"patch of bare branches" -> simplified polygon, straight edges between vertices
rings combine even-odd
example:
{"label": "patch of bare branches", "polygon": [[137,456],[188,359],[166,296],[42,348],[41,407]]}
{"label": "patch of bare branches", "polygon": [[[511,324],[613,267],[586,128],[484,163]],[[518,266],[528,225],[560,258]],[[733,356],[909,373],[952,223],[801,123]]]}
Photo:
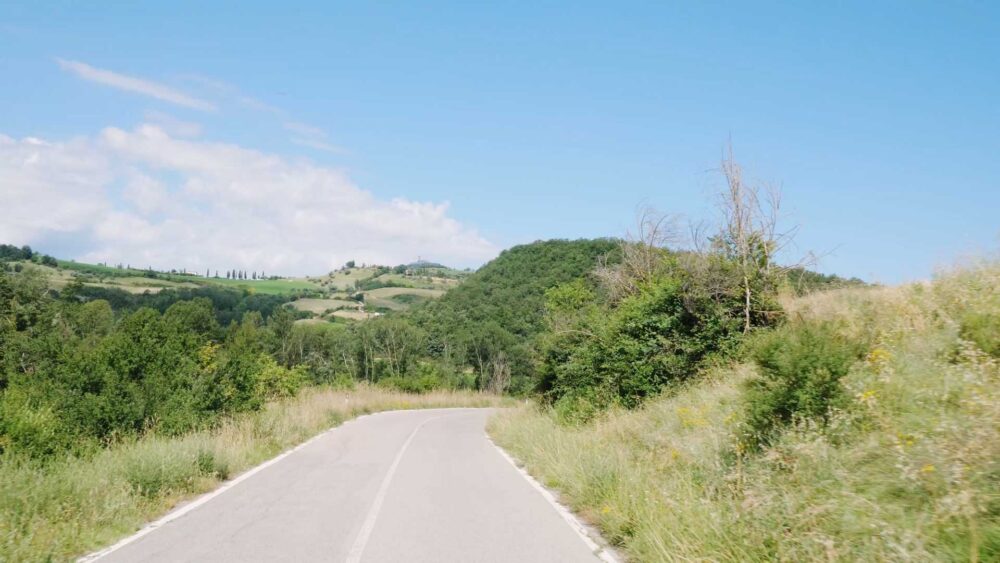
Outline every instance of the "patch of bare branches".
{"label": "patch of bare branches", "polygon": [[[726,183],[719,193],[720,224],[714,229],[701,224],[691,225],[689,239],[680,236],[678,216],[658,214],[647,206],[639,212],[637,232],[628,234],[619,247],[620,261],[614,262],[606,257],[595,271],[595,275],[611,300],[617,302],[640,291],[643,286],[673,267],[682,270],[686,300],[738,298],[742,301],[742,318],[745,331],[749,331],[757,318],[775,315],[766,296],[775,294],[777,284],[788,270],[804,267],[813,262],[812,256],[779,266],[774,258],[791,246],[798,228],[794,226],[786,230],[779,228],[781,205],[781,188],[748,181],[741,166],[735,161],[730,144],[722,158],[719,170]],[[668,260],[667,248],[675,251],[675,261]]]}
{"label": "patch of bare branches", "polygon": [[613,302],[617,302],[626,297],[637,293],[642,286],[663,272],[665,265],[665,251],[670,245],[678,243],[681,239],[678,228],[679,220],[677,216],[659,214],[650,207],[640,208],[636,232],[629,232],[619,245],[620,261],[612,264],[608,257],[601,258],[594,274]]}

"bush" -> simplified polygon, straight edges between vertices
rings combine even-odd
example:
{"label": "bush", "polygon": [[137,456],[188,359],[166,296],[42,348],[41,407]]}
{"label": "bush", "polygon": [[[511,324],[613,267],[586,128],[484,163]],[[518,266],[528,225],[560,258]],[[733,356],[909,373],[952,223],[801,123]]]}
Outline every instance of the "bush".
{"label": "bush", "polygon": [[72,438],[60,422],[58,416],[51,407],[46,406],[41,408],[31,405],[26,395],[19,390],[13,390],[0,395],[0,453],[14,451],[36,457],[47,457],[64,449],[69,448]]}
{"label": "bush", "polygon": [[553,411],[558,421],[568,425],[578,425],[587,423],[593,420],[602,412],[608,408],[610,402],[608,399],[599,397],[596,389],[591,387],[572,392],[563,396],[553,404]]}
{"label": "bush", "polygon": [[260,371],[258,377],[260,387],[259,391],[262,395],[263,399],[267,400],[294,396],[306,382],[306,367],[302,364],[289,369],[278,364],[272,357],[262,353],[258,359]]}
{"label": "bush", "polygon": [[868,348],[867,339],[849,337],[833,322],[810,322],[801,324],[790,324],[761,335],[752,345],[751,355],[759,370],[759,376],[747,382],[745,446],[755,447],[768,442],[779,427],[799,419],[818,420],[825,423],[832,408],[842,406],[847,398],[840,381]]}
{"label": "bush", "polygon": [[1000,357],[1000,314],[987,312],[974,312],[966,315],[962,318],[960,326],[960,334],[962,338],[974,342],[981,350],[995,357]]}
{"label": "bush", "polygon": [[421,366],[416,375],[387,377],[382,379],[377,383],[381,386],[405,392],[416,393],[425,393],[443,387],[443,382],[441,377],[437,370],[429,366]]}
{"label": "bush", "polygon": [[330,379],[329,384],[331,388],[338,390],[345,390],[349,391],[355,389],[357,385],[357,381],[348,373],[338,372]]}
{"label": "bush", "polygon": [[[679,278],[663,277],[652,282],[621,302],[617,308],[587,314],[575,320],[557,318],[559,303],[550,303],[550,322],[565,325],[543,343],[539,388],[550,400],[557,401],[568,394],[576,397],[565,401],[560,409],[567,409],[576,404],[586,405],[585,409],[616,404],[629,408],[636,408],[647,398],[658,394],[665,386],[682,381],[694,375],[710,357],[725,354],[733,349],[743,334],[740,320],[731,303],[694,294]],[[549,293],[550,298],[565,299],[566,291]],[[579,395],[590,388],[596,388],[593,394]]]}

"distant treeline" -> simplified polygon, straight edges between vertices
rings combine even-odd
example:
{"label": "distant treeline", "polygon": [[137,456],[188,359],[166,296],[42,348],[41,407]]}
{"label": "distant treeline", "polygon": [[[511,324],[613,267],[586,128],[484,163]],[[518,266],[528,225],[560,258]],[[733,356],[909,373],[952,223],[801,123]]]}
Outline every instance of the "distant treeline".
{"label": "distant treeline", "polygon": [[[217,322],[221,327],[240,321],[247,312],[257,312],[266,320],[288,300],[287,296],[257,293],[214,286],[207,286],[195,288],[168,288],[155,293],[134,294],[117,288],[78,285],[70,291],[81,300],[105,300],[116,311],[133,311],[143,307],[151,308],[163,313],[176,302],[198,299],[207,299],[210,303]],[[294,311],[290,314],[305,316],[299,312]]]}
{"label": "distant treeline", "polygon": [[56,259],[51,256],[34,252],[31,247],[26,245],[19,247],[7,244],[0,244],[0,262],[21,260],[30,261],[49,266],[56,267],[57,263]]}

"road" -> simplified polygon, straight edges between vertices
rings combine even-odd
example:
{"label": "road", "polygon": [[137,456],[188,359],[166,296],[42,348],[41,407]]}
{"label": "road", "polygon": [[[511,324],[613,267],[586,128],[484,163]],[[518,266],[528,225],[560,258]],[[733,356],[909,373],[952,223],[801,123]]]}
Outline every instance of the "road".
{"label": "road", "polygon": [[380,413],[348,422],[217,493],[204,497],[141,535],[95,558],[103,563],[134,561],[153,562],[344,561],[349,563],[410,562],[520,562],[599,561],[593,550],[557,509],[488,440],[483,429],[490,409],[438,409]]}

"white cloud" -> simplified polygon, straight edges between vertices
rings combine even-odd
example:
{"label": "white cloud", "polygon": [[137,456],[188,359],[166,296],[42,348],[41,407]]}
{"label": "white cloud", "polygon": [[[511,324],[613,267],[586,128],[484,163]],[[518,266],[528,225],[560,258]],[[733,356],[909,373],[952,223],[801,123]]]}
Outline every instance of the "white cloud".
{"label": "white cloud", "polygon": [[88,228],[95,218],[107,212],[110,208],[107,187],[112,180],[108,159],[104,153],[85,140],[73,140],[63,143],[47,143],[34,138],[27,138],[21,141],[0,135],[0,209],[4,209],[4,219],[0,224],[0,240],[21,243],[36,239],[47,233],[80,231]]}
{"label": "white cloud", "polygon": [[324,141],[311,138],[292,137],[290,141],[294,144],[311,148],[334,154],[346,154],[350,152],[343,148]]}
{"label": "white cloud", "polygon": [[81,78],[115,88],[144,95],[173,104],[203,111],[212,111],[216,109],[212,103],[196,98],[164,85],[147,80],[117,73],[108,70],[96,68],[81,62],[61,59],[55,59],[62,69],[70,72]]}
{"label": "white cloud", "polygon": [[311,148],[335,154],[345,154],[349,151],[341,147],[327,142],[327,134],[323,129],[305,123],[290,121],[284,123],[283,127],[287,130],[297,134],[289,139],[294,144]]}
{"label": "white cloud", "polygon": [[54,143],[35,139],[16,140],[0,135],[0,205],[8,219],[0,224],[0,241],[31,245],[68,232],[87,246],[73,257],[83,260],[117,262],[194,270],[241,268],[288,274],[319,273],[350,260],[388,264],[407,262],[421,256],[460,266],[475,265],[493,256],[498,250],[474,230],[449,216],[446,203],[417,202],[404,199],[382,200],[353,184],[341,171],[229,144],[179,138],[149,123],[130,131],[109,127],[94,137]]}

